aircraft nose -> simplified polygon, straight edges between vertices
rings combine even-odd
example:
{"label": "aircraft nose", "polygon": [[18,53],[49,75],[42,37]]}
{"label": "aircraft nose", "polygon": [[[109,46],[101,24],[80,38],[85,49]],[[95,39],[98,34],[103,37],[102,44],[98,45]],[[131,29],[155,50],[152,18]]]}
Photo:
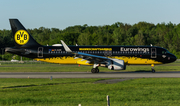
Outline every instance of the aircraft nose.
{"label": "aircraft nose", "polygon": [[177,59],[177,57],[175,55],[171,54],[170,58],[172,62],[176,61]]}

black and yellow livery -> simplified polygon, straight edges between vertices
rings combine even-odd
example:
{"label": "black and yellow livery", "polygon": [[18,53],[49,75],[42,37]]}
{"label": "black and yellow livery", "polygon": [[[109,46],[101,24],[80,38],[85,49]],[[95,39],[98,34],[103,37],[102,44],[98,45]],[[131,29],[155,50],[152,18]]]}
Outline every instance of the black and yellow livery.
{"label": "black and yellow livery", "polygon": [[[14,39],[16,46],[14,47],[6,47],[6,52],[7,52],[30,58],[37,59],[35,60],[54,63],[63,64],[78,64],[89,65],[93,65],[93,67],[91,71],[93,73],[98,73],[99,71],[98,67],[103,66],[108,68],[112,70],[124,70],[126,69],[126,65],[137,64],[148,64],[152,65],[157,64],[162,64],[174,62],[177,59],[175,55],[172,54],[167,50],[161,47],[151,46],[67,46],[62,40],[62,47],[61,45],[55,46],[43,46],[39,44],[35,41],[31,35],[17,19],[10,19],[10,23]],[[152,72],[156,72],[155,71],[152,67]]]}

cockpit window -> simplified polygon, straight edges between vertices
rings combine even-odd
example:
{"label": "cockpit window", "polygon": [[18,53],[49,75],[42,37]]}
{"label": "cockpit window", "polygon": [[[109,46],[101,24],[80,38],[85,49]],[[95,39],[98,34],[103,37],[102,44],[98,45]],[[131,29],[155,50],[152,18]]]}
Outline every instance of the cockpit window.
{"label": "cockpit window", "polygon": [[164,50],[163,49],[162,54],[170,53],[168,50]]}
{"label": "cockpit window", "polygon": [[166,54],[168,52],[166,51],[162,51],[162,54]]}
{"label": "cockpit window", "polygon": [[171,53],[168,51],[166,51],[166,53]]}

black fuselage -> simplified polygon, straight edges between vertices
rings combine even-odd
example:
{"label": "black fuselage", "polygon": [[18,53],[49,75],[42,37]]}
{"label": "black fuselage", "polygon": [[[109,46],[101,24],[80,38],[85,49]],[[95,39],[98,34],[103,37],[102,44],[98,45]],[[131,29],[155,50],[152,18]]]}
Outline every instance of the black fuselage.
{"label": "black fuselage", "polygon": [[[173,62],[177,59],[175,55],[172,54],[167,50],[163,48],[154,46],[69,46],[70,49],[74,52],[79,52],[96,55],[101,56],[109,57],[113,58],[120,57],[132,58],[148,59],[163,63],[169,63]],[[41,59],[57,57],[74,57],[74,54],[66,52],[63,46],[41,46],[37,47],[19,48],[6,48],[6,51],[11,53],[23,56],[30,58],[37,58]],[[134,64],[136,64],[135,62]]]}

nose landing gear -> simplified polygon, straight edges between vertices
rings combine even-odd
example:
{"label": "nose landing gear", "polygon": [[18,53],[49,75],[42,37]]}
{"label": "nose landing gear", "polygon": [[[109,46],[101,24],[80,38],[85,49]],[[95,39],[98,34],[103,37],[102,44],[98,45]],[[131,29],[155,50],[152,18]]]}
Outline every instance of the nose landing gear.
{"label": "nose landing gear", "polygon": [[152,73],[155,73],[154,64],[151,65]]}

